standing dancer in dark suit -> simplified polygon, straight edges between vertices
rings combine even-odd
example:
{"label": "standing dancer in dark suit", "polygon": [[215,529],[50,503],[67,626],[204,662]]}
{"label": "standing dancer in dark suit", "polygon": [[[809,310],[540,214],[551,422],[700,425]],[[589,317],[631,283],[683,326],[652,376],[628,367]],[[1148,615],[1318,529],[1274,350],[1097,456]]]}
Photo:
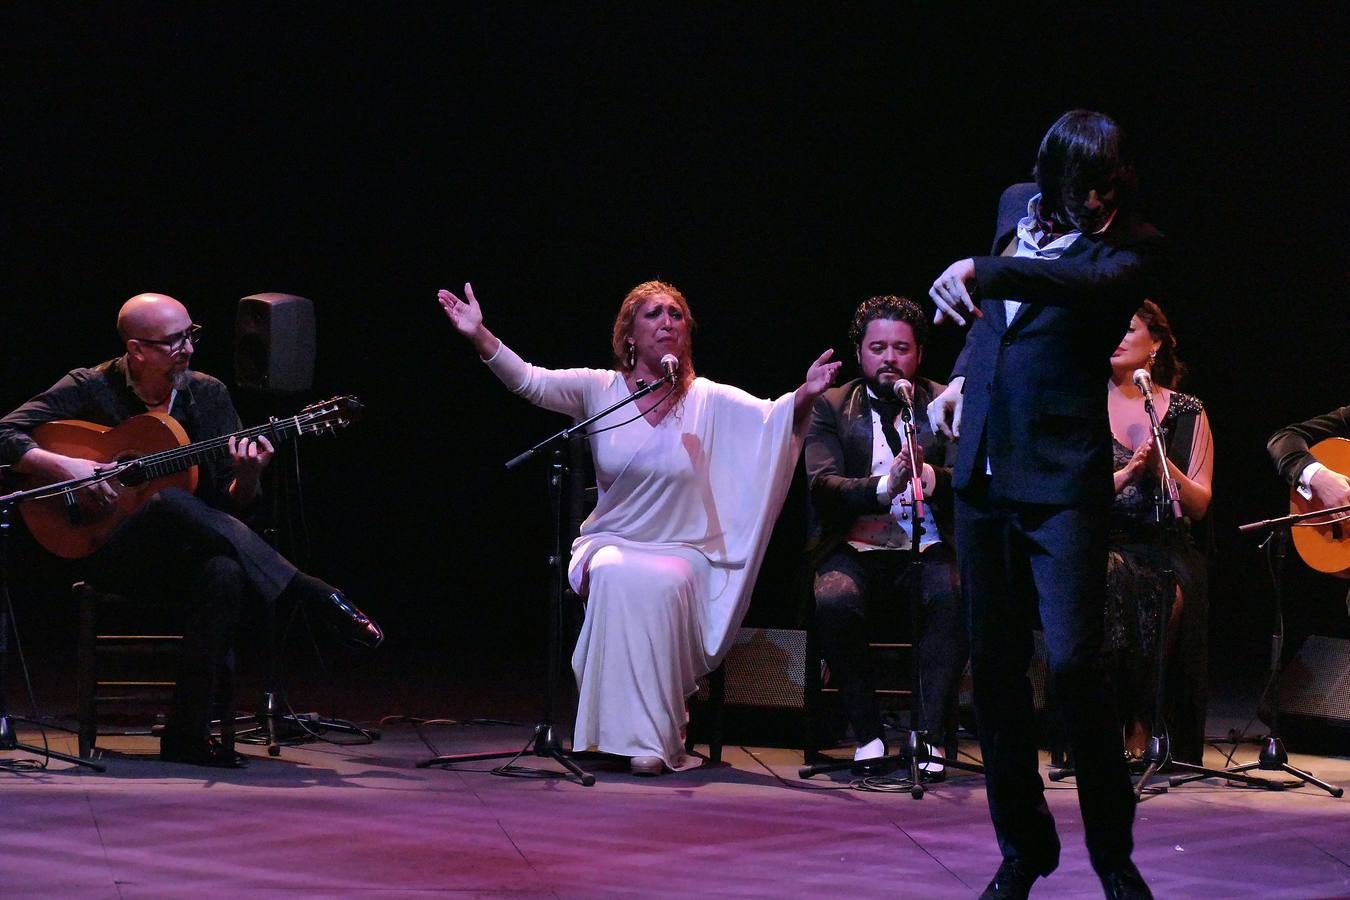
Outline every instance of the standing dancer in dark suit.
{"label": "standing dancer in dark suit", "polygon": [[[903,609],[911,579],[919,579],[920,627],[913,639],[919,656],[918,719],[930,755],[939,756],[967,657],[967,645],[952,536],[949,450],[954,446],[917,417],[918,457],[928,510],[920,543],[922,566],[910,567],[910,461],[895,421],[901,410],[892,385],[903,379],[913,383],[913,406],[921,411],[944,386],[917,377],[928,323],[920,306],[905,298],[885,296],[868,299],[857,308],[849,331],[863,376],[826,392],[815,401],[804,451],[812,508],[812,530],[808,551],[814,573],[815,625],[823,655],[855,735],[855,774],[871,774],[869,761],[885,756],[882,723],[867,653],[867,635],[876,618],[894,620]],[[934,761],[919,764],[931,776],[943,774],[944,764]]]}
{"label": "standing dancer in dark suit", "polygon": [[953,474],[961,578],[968,606],[975,707],[986,772],[990,810],[1004,860],[983,897],[1027,897],[1035,878],[1046,876],[1058,866],[1060,845],[1038,768],[1032,692],[1027,673],[1038,613],[1045,634],[1052,686],[1063,714],[1074,761],[1088,852],[1108,897],[1150,897],[1149,889],[1131,860],[1134,800],[1103,662],[1107,530],[1112,493],[1112,448],[1103,383],[1110,377],[1108,361],[1132,317],[1154,286],[1161,237],[1131,210],[1132,174],[1122,157],[1117,123],[1100,113],[1078,110],[1064,114],[1043,137],[1036,164],[1036,184],[1011,186],[1001,198],[993,256],[959,260],[941,274],[929,293],[939,307],[935,321],[974,319],[949,387],[928,408],[934,429],[961,438]]}

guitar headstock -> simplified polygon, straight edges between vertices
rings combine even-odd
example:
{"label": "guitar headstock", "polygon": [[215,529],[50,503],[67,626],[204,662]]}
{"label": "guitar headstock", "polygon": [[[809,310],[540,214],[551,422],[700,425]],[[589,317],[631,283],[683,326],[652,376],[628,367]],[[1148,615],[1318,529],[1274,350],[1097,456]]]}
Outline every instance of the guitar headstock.
{"label": "guitar headstock", "polygon": [[305,406],[296,417],[300,434],[332,434],[360,420],[365,406],[353,395],[343,395]]}

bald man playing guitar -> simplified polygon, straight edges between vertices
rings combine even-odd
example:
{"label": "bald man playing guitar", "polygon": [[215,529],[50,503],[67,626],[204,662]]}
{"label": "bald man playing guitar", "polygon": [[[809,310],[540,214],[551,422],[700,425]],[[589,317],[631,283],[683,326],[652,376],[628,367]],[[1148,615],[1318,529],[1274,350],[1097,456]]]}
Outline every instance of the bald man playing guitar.
{"label": "bald man playing guitar", "polygon": [[[20,509],[38,541],[58,555],[84,559],[85,573],[104,589],[185,600],[188,610],[173,706],[160,744],[162,760],[235,768],[243,763],[229,738],[218,740],[210,734],[211,704],[231,710],[231,645],[246,598],[273,605],[281,598],[310,605],[350,645],[373,648],[384,638],[377,625],[328,584],[301,572],[235,516],[246,514],[258,496],[260,477],[272,455],[279,428],[244,430],[224,383],[189,367],[201,331],[180,302],[164,294],[147,293],[131,297],[120,309],[116,327],[126,353],[94,367],[77,369],[0,420],[0,460],[33,485],[84,478],[115,470],[119,473],[58,498],[23,504]],[[145,427],[166,429],[186,445],[179,479],[155,478],[174,453],[147,454],[143,460],[165,460],[148,473],[123,466],[125,453],[101,458],[96,441],[127,431],[138,435]],[[87,447],[78,438],[85,432],[91,439]]]}

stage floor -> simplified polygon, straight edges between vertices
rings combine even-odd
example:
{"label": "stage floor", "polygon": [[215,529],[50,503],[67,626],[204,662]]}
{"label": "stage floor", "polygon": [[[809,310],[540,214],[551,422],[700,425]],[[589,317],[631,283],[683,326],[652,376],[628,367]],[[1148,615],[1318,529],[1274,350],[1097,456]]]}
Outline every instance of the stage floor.
{"label": "stage floor", "polygon": [[[261,747],[245,747],[249,768],[223,771],[160,763],[151,755],[107,759],[105,775],[54,762],[46,771],[1,771],[0,894],[6,897],[128,898],[221,895],[261,897],[408,896],[428,895],[550,897],[657,896],[974,897],[999,864],[981,778],[958,773],[917,801],[907,793],[870,793],[849,789],[845,775],[798,780],[799,751],[728,746],[724,764],[648,780],[632,777],[618,763],[587,760],[598,781],[590,788],[564,780],[495,777],[481,761],[456,771],[416,768],[433,753],[410,724],[390,722],[380,741],[359,747],[310,743],[269,759]],[[1135,859],[1158,897],[1350,897],[1350,798],[1338,800],[1311,786],[1270,793],[1206,781],[1147,799],[1138,810]],[[1047,791],[1065,845],[1059,869],[1034,892],[1056,897],[1100,897],[1100,887],[1087,862],[1073,782],[1062,782]],[[440,753],[519,747],[530,733],[520,725],[429,726],[420,729]],[[1350,758],[1294,756],[1293,763],[1335,783],[1350,785]],[[104,745],[152,755],[157,743],[147,738],[108,738]],[[54,748],[73,753],[73,740],[53,732]],[[7,751],[0,760],[12,764],[27,754]],[[1255,747],[1243,746],[1239,761],[1254,759]],[[20,739],[37,737],[26,725]]]}

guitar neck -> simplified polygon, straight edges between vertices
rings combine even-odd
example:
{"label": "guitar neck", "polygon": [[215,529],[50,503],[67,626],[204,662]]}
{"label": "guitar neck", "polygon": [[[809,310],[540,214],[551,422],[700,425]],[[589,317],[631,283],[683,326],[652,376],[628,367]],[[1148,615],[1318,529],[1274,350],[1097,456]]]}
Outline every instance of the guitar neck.
{"label": "guitar neck", "polygon": [[234,433],[139,457],[129,463],[129,472],[136,474],[135,480],[148,480],[179,472],[226,453],[231,439],[264,436],[276,447],[300,433],[302,426],[302,416],[295,416],[284,419],[276,419],[266,424],[243,429]]}

